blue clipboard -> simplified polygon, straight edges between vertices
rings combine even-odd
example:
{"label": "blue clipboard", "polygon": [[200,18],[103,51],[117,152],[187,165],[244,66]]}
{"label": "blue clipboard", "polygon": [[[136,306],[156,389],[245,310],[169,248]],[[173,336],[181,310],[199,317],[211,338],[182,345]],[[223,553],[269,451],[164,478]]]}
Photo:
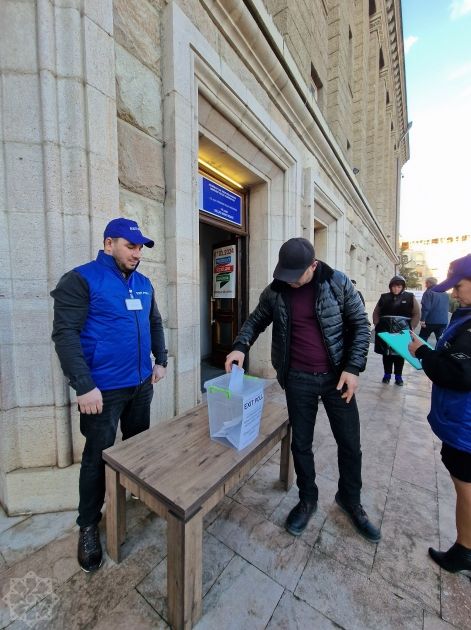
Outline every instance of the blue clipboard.
{"label": "blue clipboard", "polygon": [[[416,369],[422,369],[421,361],[411,355],[408,349],[408,346],[411,341],[411,338],[409,330],[403,330],[397,333],[381,332],[377,333],[380,338],[386,343],[398,354],[410,363]],[[419,337],[424,344],[433,349],[429,343]]]}

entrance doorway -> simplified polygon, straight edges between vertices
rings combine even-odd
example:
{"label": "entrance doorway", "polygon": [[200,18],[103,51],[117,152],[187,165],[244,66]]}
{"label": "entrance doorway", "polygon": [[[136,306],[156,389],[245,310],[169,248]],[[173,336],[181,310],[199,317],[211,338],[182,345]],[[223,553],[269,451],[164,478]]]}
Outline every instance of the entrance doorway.
{"label": "entrance doorway", "polygon": [[224,373],[225,356],[231,351],[233,341],[246,317],[246,278],[247,274],[246,255],[246,236],[231,233],[223,228],[200,221],[200,337],[201,359],[201,389],[206,381]]}

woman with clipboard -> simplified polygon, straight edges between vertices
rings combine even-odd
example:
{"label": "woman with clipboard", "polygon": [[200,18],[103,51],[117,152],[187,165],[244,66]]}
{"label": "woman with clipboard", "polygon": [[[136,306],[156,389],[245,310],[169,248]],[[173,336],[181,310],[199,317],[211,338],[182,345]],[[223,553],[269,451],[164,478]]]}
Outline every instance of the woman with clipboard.
{"label": "woman with clipboard", "polygon": [[432,390],[431,408],[428,419],[433,431],[442,441],[441,457],[444,464],[451,476],[456,492],[456,522],[457,536],[456,541],[445,553],[429,547],[429,553],[434,561],[447,571],[454,572],[465,570],[471,571],[471,254],[452,262],[449,268],[448,279],[433,287],[432,291],[443,292],[453,288],[451,296],[457,300],[460,306],[454,312],[448,326],[432,351],[419,337],[411,333],[412,340],[408,346],[410,353],[421,361],[423,370],[433,383]]}
{"label": "woman with clipboard", "polygon": [[418,325],[420,318],[420,307],[413,294],[405,291],[406,285],[405,279],[398,275],[391,279],[389,285],[389,293],[382,294],[374,310],[372,318],[375,326],[375,352],[383,355],[384,374],[382,382],[386,384],[390,382],[393,371],[395,376],[395,384],[399,386],[403,385],[402,375],[404,363],[404,358],[398,354],[378,336],[379,332],[397,333],[405,329],[413,329]]}

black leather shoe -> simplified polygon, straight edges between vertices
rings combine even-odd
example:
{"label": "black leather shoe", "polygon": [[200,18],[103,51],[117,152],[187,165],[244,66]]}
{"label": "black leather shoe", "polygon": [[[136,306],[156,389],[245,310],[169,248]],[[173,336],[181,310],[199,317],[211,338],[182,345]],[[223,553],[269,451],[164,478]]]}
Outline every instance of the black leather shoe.
{"label": "black leather shoe", "polygon": [[299,536],[305,529],[311,517],[317,511],[317,501],[313,502],[301,500],[290,512],[285,523],[285,527],[288,532],[295,536]]}
{"label": "black leather shoe", "polygon": [[339,496],[338,491],[335,497],[335,501],[344,512],[349,516],[352,523],[360,534],[366,539],[376,544],[381,538],[380,530],[371,523],[366,513],[361,504],[359,504],[349,507],[343,503]]}
{"label": "black leather shoe", "polygon": [[97,525],[91,525],[86,527],[81,527],[79,532],[78,553],[77,557],[80,567],[86,572],[92,572],[98,570],[102,563],[102,550],[99,533]]}
{"label": "black leather shoe", "polygon": [[433,560],[442,568],[453,573],[464,570],[471,571],[471,550],[455,542],[449,550],[445,552],[441,552],[429,547],[429,553]]}

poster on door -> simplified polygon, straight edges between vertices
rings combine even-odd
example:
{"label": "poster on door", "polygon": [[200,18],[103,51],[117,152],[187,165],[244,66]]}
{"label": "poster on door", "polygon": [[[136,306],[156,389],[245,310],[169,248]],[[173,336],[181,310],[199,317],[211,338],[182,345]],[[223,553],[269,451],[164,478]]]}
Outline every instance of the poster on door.
{"label": "poster on door", "polygon": [[221,247],[213,250],[213,298],[236,298],[236,245],[232,244],[227,246]]}

